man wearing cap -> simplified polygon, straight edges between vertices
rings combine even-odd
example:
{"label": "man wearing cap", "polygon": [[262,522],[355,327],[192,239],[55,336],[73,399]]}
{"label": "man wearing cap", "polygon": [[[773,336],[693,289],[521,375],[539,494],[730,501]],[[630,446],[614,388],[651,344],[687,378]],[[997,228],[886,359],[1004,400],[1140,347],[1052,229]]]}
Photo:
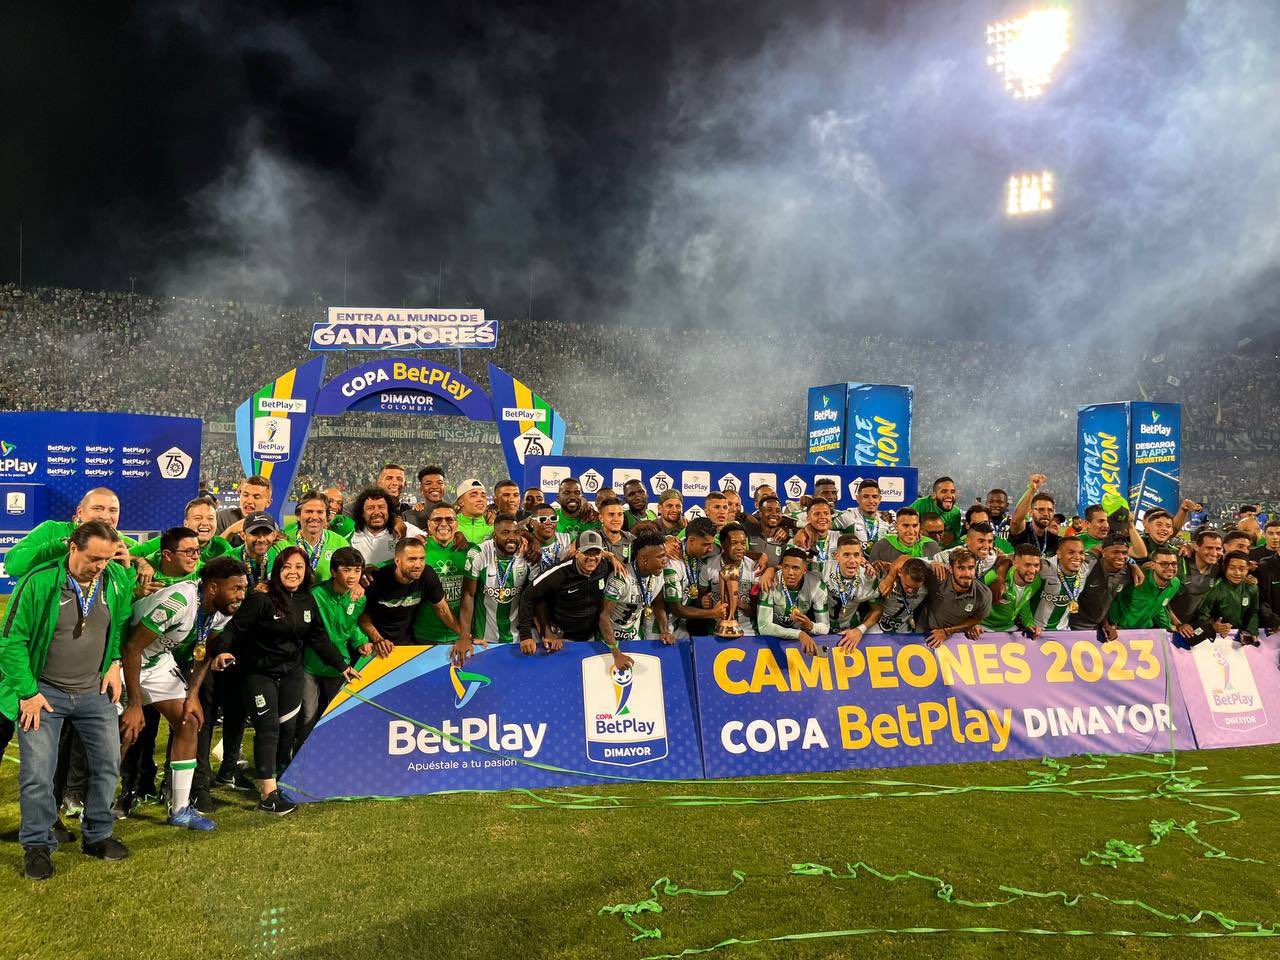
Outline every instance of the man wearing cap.
{"label": "man wearing cap", "polygon": [[486,520],[486,511],[489,504],[488,496],[485,486],[479,479],[472,478],[461,481],[457,489],[458,529],[471,545],[477,546],[490,537],[492,533],[492,525]]}
{"label": "man wearing cap", "polygon": [[269,583],[272,564],[281,547],[278,543],[279,526],[270,514],[261,511],[250,514],[244,518],[242,529],[242,545],[232,551],[231,556],[245,566],[248,573],[248,590],[265,592]]}
{"label": "man wearing cap", "polygon": [[565,640],[591,641],[596,637],[610,567],[601,565],[605,552],[605,543],[600,533],[594,530],[584,530],[577,535],[574,555],[552,567],[534,579],[521,594],[519,608],[519,634],[524,637],[537,635],[549,653],[560,650]]}
{"label": "man wearing cap", "polygon": [[659,496],[656,522],[661,533],[665,536],[679,536],[684,529],[686,523],[683,513],[683,504],[681,495],[676,489],[668,489]]}

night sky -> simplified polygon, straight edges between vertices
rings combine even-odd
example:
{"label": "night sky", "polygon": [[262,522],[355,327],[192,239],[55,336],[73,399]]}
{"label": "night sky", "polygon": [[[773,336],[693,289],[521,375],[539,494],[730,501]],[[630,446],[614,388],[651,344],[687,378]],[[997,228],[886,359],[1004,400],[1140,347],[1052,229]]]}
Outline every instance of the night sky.
{"label": "night sky", "polygon": [[[982,2],[623,3],[619,4],[197,3],[6,6],[0,15],[6,112],[0,150],[0,282],[18,279],[18,224],[23,223],[25,283],[127,290],[131,275],[145,292],[307,303],[352,304],[480,305],[504,317],[534,315],[613,323],[774,325],[794,315],[843,328],[999,338],[1130,323],[1153,336],[1217,326],[1252,334],[1277,326],[1280,188],[1278,4],[1076,3],[1072,52],[1039,102],[1013,102],[985,64],[984,23],[1026,9]],[[1012,223],[1002,213],[1004,181],[1011,172],[1052,168],[1063,188],[1053,215]]]}

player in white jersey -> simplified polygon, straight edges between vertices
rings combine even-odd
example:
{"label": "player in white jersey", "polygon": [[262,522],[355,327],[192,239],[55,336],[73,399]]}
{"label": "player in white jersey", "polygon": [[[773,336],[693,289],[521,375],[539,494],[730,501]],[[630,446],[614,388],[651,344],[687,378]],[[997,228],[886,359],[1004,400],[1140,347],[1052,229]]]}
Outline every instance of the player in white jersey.
{"label": "player in white jersey", "polygon": [[834,558],[840,534],[832,528],[832,505],[826,500],[815,498],[809,505],[806,513],[807,523],[792,539],[792,545],[808,550],[809,554],[808,571],[824,579],[834,564]]}
{"label": "player in white jersey", "polygon": [[663,643],[674,643],[676,638],[670,629],[662,593],[662,572],[666,558],[665,539],[655,532],[644,532],[634,540],[631,560],[621,572],[614,572],[606,582],[599,622],[600,633],[606,645],[615,651],[619,642],[645,638],[647,622],[651,616]]}
{"label": "player in white jersey", "polygon": [[[459,617],[460,633],[451,653],[452,661],[460,667],[472,655],[474,642],[486,647],[491,643],[522,643],[522,651],[530,654],[536,651],[534,637],[522,638],[519,634],[516,615],[520,594],[531,577],[531,565],[520,553],[521,540],[514,514],[502,513],[495,516],[491,538],[472,548],[467,557]],[[523,646],[527,638],[529,649]]]}
{"label": "player in white jersey", "polygon": [[557,532],[556,526],[560,516],[552,505],[543,503],[537,506],[529,517],[526,527],[528,535],[525,539],[525,559],[533,566],[533,577],[543,573],[572,556],[573,548],[573,534]]}
{"label": "player in white jersey", "polygon": [[880,515],[881,491],[876,480],[868,478],[859,482],[856,493],[857,507],[839,511],[833,518],[832,526],[841,533],[854,532],[865,546],[869,547],[887,534],[892,532],[892,522]]}
{"label": "player in white jersey", "polygon": [[688,639],[691,634],[705,636],[714,625],[712,618],[718,620],[726,614],[722,608],[706,609],[701,605],[699,587],[704,569],[716,558],[717,528],[709,517],[698,517],[689,521],[684,531],[684,538],[673,545],[676,557],[669,556],[673,548],[669,545],[663,573],[663,597],[671,623],[671,628],[677,639]]}
{"label": "player in white jersey", "polygon": [[745,528],[737,523],[730,523],[720,531],[721,552],[703,564],[698,574],[699,601],[709,618],[724,619],[726,608],[725,598],[721,594],[721,573],[725,566],[736,572],[738,587],[738,602],[736,610],[736,620],[744,636],[755,635],[755,605],[752,593],[757,583],[756,563],[746,557],[748,538]]}
{"label": "player in white jersey", "polygon": [[[212,658],[208,645],[240,606],[248,589],[245,566],[225,555],[211,560],[202,567],[199,581],[181,581],[135,601],[132,616],[132,632],[121,653],[129,704],[121,717],[122,741],[127,748],[144,727],[143,705],[152,703],[168,722],[172,731],[169,762],[171,785],[169,824],[190,829],[213,830],[214,822],[200,815],[189,802],[196,764],[197,734],[204,721],[198,692]],[[190,646],[193,664],[189,689],[171,651]]]}
{"label": "player in white jersey", "polygon": [[1098,558],[1086,552],[1083,541],[1076,537],[1065,537],[1060,540],[1056,554],[1044,560],[1040,570],[1042,584],[1037,595],[1032,601],[1034,624],[1043,630],[1069,630],[1070,615],[1078,611],[1080,599],[1086,588],[1091,570]]}
{"label": "player in white jersey", "polygon": [[839,536],[834,558],[824,578],[828,601],[830,630],[842,634],[841,646],[847,650],[855,647],[865,631],[860,610],[863,603],[881,598],[880,579],[865,559],[862,543],[855,533],[848,532]]}
{"label": "player in white jersey", "polygon": [[980,578],[994,568],[996,562],[1002,554],[994,548],[995,531],[990,522],[984,520],[973,522],[969,527],[961,544],[941,551],[930,558],[935,567],[945,567],[949,565],[950,554],[960,549],[967,549],[978,558],[977,575]]}
{"label": "player in white jersey", "polygon": [[761,593],[757,613],[758,634],[799,641],[804,652],[812,657],[818,653],[814,636],[828,633],[827,595],[825,586],[817,575],[807,572],[808,554],[803,550],[792,546],[783,555],[778,574],[771,588]]}

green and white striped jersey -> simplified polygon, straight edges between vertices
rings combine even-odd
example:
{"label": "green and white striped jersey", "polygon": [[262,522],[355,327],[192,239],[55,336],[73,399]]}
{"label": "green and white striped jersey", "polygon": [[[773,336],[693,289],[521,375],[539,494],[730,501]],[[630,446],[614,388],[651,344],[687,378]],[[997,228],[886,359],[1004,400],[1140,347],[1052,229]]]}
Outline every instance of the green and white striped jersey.
{"label": "green and white striped jersey", "polygon": [[1095,560],[1087,556],[1075,576],[1065,574],[1060,570],[1058,557],[1054,556],[1045,559],[1041,566],[1040,576],[1043,582],[1038,594],[1032,601],[1035,625],[1047,630],[1069,630],[1070,604],[1078,601],[1085,588],[1086,582]]}
{"label": "green and white striped jersey", "polygon": [[859,609],[863,602],[879,598],[879,581],[875,575],[874,568],[864,565],[859,567],[853,578],[846,578],[841,574],[838,563],[832,561],[824,577],[827,594],[830,626],[833,632],[851,629],[860,622]]}
{"label": "green and white striped jersey", "polygon": [[223,628],[231,617],[217,613],[212,614],[211,621],[199,617],[199,585],[197,581],[183,580],[134,601],[131,620],[133,625],[143,624],[157,636],[142,652],[143,669],[151,667],[166,653],[196,642],[197,626],[205,631],[205,639]]}
{"label": "green and white striped jersey", "polygon": [[[747,557],[740,561],[738,582],[739,600],[736,610],[737,621],[744,635],[754,635],[756,631],[754,612],[751,606],[751,591],[757,582],[754,562]],[[715,603],[719,603],[721,599],[721,589],[720,576],[723,560],[720,555],[704,564],[699,574],[699,587],[709,591]]]}
{"label": "green and white striped jersey", "polygon": [[467,557],[464,577],[477,583],[471,624],[473,637],[493,643],[509,643],[518,641],[517,611],[520,593],[531,578],[531,566],[518,551],[511,559],[498,555],[494,541],[490,539],[471,549]]}

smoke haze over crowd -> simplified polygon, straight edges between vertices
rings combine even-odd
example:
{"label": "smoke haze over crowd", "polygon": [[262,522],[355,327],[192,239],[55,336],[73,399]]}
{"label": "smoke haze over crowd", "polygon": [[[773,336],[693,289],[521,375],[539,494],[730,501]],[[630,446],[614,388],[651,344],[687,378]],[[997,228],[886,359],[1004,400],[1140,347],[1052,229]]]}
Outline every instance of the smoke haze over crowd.
{"label": "smoke haze over crowd", "polygon": [[[992,340],[1110,338],[1122,324],[1145,349],[1162,333],[1254,336],[1276,325],[1279,144],[1280,7],[1261,0],[1230,3],[1073,4],[1073,46],[1042,99],[1016,102],[985,63],[985,22],[1024,9],[987,3],[630,4],[604,10],[574,5],[505,11],[496,6],[339,5],[299,16],[272,5],[223,3],[143,6],[95,25],[36,12],[17,28],[9,88],[33,90],[11,121],[1,168],[12,191],[4,213],[4,274],[16,273],[17,221],[23,221],[26,282],[125,289],[131,275],[154,291],[293,303],[350,303],[476,303],[505,318],[533,314],[597,322],[748,328],[809,320],[847,330]],[[1058,176],[1057,210],[1024,223],[1003,216],[1004,184],[1010,173],[1050,168]],[[50,60],[82,64],[74,80]]]}

